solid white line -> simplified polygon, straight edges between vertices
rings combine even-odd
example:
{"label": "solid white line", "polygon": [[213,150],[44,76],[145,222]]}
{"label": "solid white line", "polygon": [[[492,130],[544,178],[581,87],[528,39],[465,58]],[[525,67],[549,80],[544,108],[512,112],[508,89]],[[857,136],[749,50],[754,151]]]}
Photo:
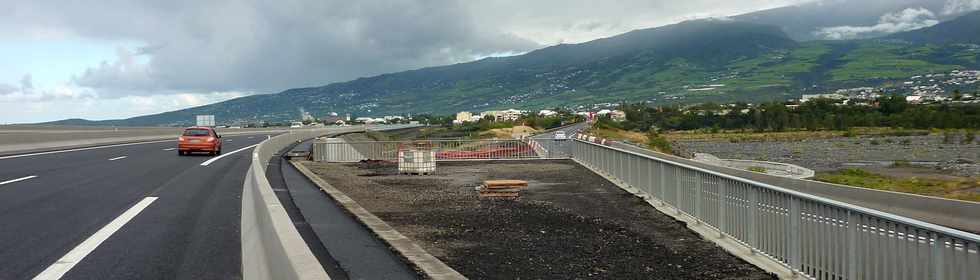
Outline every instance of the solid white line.
{"label": "solid white line", "polygon": [[20,178],[0,182],[0,185],[3,185],[7,184],[21,181],[30,179],[38,177],[35,175],[30,175],[32,176],[28,176]]}
{"label": "solid white line", "polygon": [[176,148],[168,148],[164,149],[161,150],[165,151],[170,151],[178,149]]}
{"label": "solid white line", "polygon": [[108,159],[109,161],[113,161],[121,159],[127,158],[127,156],[119,156],[121,157],[117,157]]}
{"label": "solid white line", "polygon": [[61,150],[43,152],[24,154],[5,156],[0,157],[0,160],[5,159],[17,158],[24,157],[42,155],[60,153],[79,151],[107,148],[125,146],[144,144],[158,143],[165,142],[172,142],[177,140],[175,139],[173,140],[163,140],[143,142],[131,143],[120,144],[100,146],[82,148]]}
{"label": "solid white line", "polygon": [[157,197],[146,197],[88,238],[50,266],[32,279],[39,280],[49,280],[59,279],[70,270],[84,258],[93,251],[113,234],[121,228],[157,199]]}
{"label": "solid white line", "polygon": [[222,158],[233,154],[238,152],[252,148],[260,144],[253,144],[255,145],[248,146],[231,152],[225,153],[221,155],[208,160],[200,164],[202,166],[207,166],[216,161]]}

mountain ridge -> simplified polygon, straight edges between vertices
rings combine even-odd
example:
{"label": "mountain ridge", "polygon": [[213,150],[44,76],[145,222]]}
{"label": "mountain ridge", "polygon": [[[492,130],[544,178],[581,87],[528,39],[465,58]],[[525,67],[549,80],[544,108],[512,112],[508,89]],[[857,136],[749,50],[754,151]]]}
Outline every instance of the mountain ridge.
{"label": "mountain ridge", "polygon": [[551,46],[516,56],[487,58],[471,62],[391,73],[314,87],[289,89],[276,94],[254,95],[187,109],[121,120],[101,121],[113,125],[185,125],[191,123],[197,114],[214,114],[218,119],[233,123],[291,120],[297,118],[301,109],[321,114],[332,111],[365,115],[420,113],[449,113],[466,110],[474,111],[510,107],[530,108],[620,101],[624,100],[661,102],[680,99],[693,102],[730,100],[757,101],[785,99],[809,90],[866,84],[899,78],[904,74],[977,67],[976,55],[979,51],[944,45],[921,51],[934,37],[908,38],[909,34],[932,34],[951,29],[972,34],[964,37],[980,39],[980,27],[969,25],[980,11],[935,26],[878,39],[796,42],[778,26],[726,19],[695,20],[654,28],[636,30],[583,43]]}

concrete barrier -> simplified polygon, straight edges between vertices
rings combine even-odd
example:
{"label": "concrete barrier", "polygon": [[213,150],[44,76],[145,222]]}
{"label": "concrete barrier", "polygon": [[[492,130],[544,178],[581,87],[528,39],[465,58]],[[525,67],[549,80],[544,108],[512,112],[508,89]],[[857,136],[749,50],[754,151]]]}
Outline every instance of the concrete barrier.
{"label": "concrete barrier", "polygon": [[275,194],[266,176],[266,165],[275,154],[293,143],[323,135],[362,131],[367,128],[376,129],[397,129],[411,127],[404,125],[399,126],[369,127],[365,126],[293,130],[262,142],[253,150],[251,166],[246,175],[243,186],[241,228],[242,270],[243,278],[247,280],[284,279],[330,279],[327,274],[302,238]]}

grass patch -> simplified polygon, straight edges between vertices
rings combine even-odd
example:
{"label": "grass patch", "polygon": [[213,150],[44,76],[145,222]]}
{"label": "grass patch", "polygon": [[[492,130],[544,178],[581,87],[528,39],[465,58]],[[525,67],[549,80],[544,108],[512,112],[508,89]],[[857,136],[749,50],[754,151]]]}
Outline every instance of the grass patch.
{"label": "grass patch", "polygon": [[746,168],[746,170],[759,173],[767,173],[767,171],[766,169],[762,167],[753,166],[751,167]]}
{"label": "grass patch", "polygon": [[947,198],[980,202],[980,193],[974,190],[980,187],[980,182],[968,179],[950,180],[930,179],[913,177],[905,178],[897,178],[883,175],[856,168],[852,168],[831,172],[819,172],[815,177],[817,181],[874,189],[900,192]]}

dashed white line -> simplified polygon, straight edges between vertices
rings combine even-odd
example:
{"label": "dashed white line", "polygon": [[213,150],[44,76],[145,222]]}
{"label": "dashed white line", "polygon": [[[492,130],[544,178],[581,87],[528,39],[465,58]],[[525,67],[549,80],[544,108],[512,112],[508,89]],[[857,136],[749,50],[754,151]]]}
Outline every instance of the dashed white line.
{"label": "dashed white line", "polygon": [[165,151],[172,151],[178,149],[176,148],[166,148],[161,150]]}
{"label": "dashed white line", "polygon": [[157,197],[146,197],[92,235],[65,255],[32,279],[38,280],[59,279],[69,271],[84,258],[93,251],[113,234],[120,229],[132,219],[145,209],[157,199]]}
{"label": "dashed white line", "polygon": [[0,182],[0,185],[3,185],[12,183],[26,180],[38,177],[35,175],[30,175],[32,176],[28,176],[20,178]]}
{"label": "dashed white line", "polygon": [[99,146],[83,148],[60,150],[43,152],[24,154],[5,156],[0,157],[0,160],[7,159],[25,157],[41,155],[60,153],[79,151],[107,148],[125,146],[156,143],[169,142],[173,142],[177,140],[160,140],[158,141],[154,141],[131,143],[119,144],[111,145]]}
{"label": "dashed white line", "polygon": [[252,148],[260,144],[253,144],[255,145],[248,146],[231,152],[225,153],[221,155],[208,160],[200,164],[202,166],[207,166],[216,161],[222,158],[236,153],[245,150]]}
{"label": "dashed white line", "polygon": [[117,157],[108,159],[109,161],[113,161],[123,159],[128,157],[126,156],[121,156]]}

